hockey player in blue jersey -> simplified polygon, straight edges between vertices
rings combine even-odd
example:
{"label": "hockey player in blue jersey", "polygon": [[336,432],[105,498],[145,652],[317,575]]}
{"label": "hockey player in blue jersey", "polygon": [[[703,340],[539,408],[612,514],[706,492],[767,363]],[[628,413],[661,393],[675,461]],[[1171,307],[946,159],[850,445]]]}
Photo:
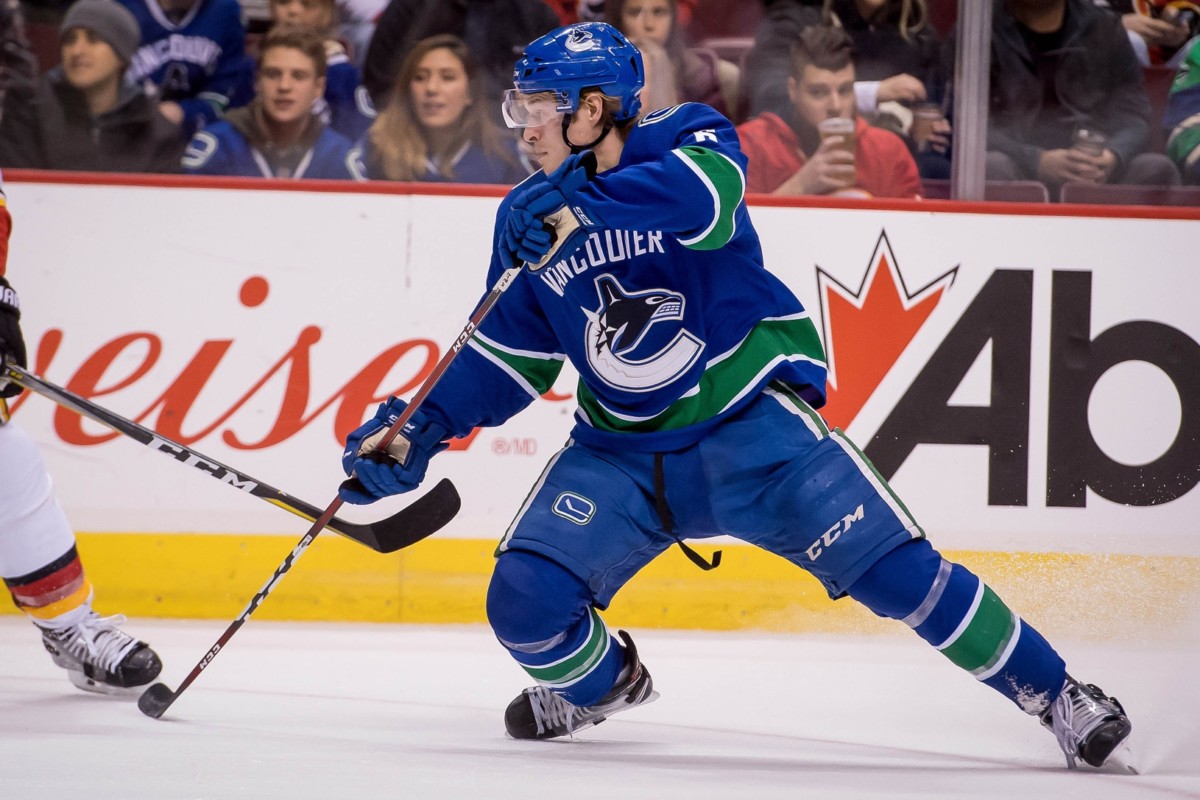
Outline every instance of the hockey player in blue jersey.
{"label": "hockey player in blue jersey", "polygon": [[256,99],[248,106],[230,112],[226,118],[194,134],[181,162],[189,174],[258,177],[362,180],[362,169],[350,141],[322,122],[314,105],[324,93],[326,64],[324,39],[314,31],[277,26],[265,36],[260,50]]}
{"label": "hockey player in blue jersey", "polygon": [[241,20],[241,6],[237,0],[118,0],[137,17],[141,32],[141,44],[135,54],[127,76],[133,82],[152,81],[158,88],[164,111],[173,122],[181,125],[186,136],[222,117],[227,109],[245,104],[249,100],[251,64],[245,53],[246,30]]}
{"label": "hockey player in blue jersey", "polygon": [[[489,286],[513,263],[529,263],[388,450],[389,457],[365,456],[406,405],[393,398],[349,437],[342,465],[360,480],[344,484],[342,498],[359,504],[415,488],[448,438],[505,421],[549,388],[566,358],[579,372],[577,420],[570,441],[550,461],[499,544],[487,601],[488,620],[500,642],[537,683],[514,699],[504,715],[507,733],[518,740],[568,736],[658,696],[629,634],[611,635],[600,613],[636,571],[682,539],[731,535],[779,555],[814,575],[834,598],[850,596],[879,615],[900,620],[951,660],[1053,730],[1068,761],[1101,766],[1130,732],[1130,722],[1117,701],[1071,677],[1057,652],[973,573],[938,554],[903,504],[855,445],[817,413],[825,399],[826,367],[815,324],[796,297],[763,266],[759,241],[743,200],[745,162],[732,123],[705,105],[685,104],[639,118],[640,56],[621,34],[603,23],[580,23],[535,40],[519,60],[503,106],[510,125],[522,128],[544,169],[508,193],[497,214]],[[567,209],[580,229],[554,237],[543,225]]]}

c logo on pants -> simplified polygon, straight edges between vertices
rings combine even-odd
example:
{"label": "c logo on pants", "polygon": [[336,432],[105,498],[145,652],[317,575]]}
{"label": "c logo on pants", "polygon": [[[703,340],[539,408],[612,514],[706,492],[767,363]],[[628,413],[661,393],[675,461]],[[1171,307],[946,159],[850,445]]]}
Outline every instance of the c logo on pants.
{"label": "c logo on pants", "polygon": [[567,491],[559,494],[552,507],[552,513],[580,526],[588,524],[594,515],[596,508],[594,502],[580,495]]}

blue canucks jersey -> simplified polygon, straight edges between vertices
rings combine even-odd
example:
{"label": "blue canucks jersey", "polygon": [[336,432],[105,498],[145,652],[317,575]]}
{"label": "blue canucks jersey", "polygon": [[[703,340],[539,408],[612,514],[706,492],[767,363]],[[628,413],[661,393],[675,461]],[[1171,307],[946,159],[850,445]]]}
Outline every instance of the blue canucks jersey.
{"label": "blue canucks jersey", "polygon": [[241,7],[237,0],[198,0],[177,23],[170,21],[157,0],[118,0],[137,18],[141,31],[141,45],[134,55],[127,74],[130,79],[138,82],[149,80],[158,86],[161,100],[178,102],[184,111],[184,129],[188,134],[219,118],[227,108],[242,104],[250,99],[248,91],[252,85],[252,66],[245,54],[245,29],[241,20]]}
{"label": "blue canucks jersey", "polygon": [[359,70],[343,51],[329,56],[324,97],[318,101],[317,112],[327,124],[352,142],[358,141],[366,132],[376,117],[376,112],[368,92],[362,85]]}
{"label": "blue canucks jersey", "polygon": [[184,172],[197,175],[355,180],[363,179],[357,160],[352,153],[351,143],[341,135],[325,126],[311,147],[301,158],[290,174],[282,175],[276,173],[266,155],[252,146],[243,133],[227,120],[222,120],[196,133],[189,144],[183,158]]}
{"label": "blue canucks jersey", "polygon": [[[430,156],[426,158],[425,173],[416,180],[422,182],[515,185],[530,177],[514,139],[505,142],[510,150],[508,159],[495,157],[484,151],[480,145],[474,142],[465,142],[447,165]],[[390,180],[385,173],[377,151],[369,137],[364,136],[357,147],[366,176],[370,180]]]}
{"label": "blue canucks jersey", "polygon": [[[645,116],[630,132],[617,168],[599,174],[570,200],[587,231],[573,251],[559,251],[556,261],[535,272],[525,270],[512,285],[422,407],[422,412],[460,436],[476,425],[497,425],[549,389],[567,358],[580,373],[574,438],[597,447],[644,451],[674,450],[699,441],[714,425],[749,404],[771,379],[787,382],[814,408],[825,404],[826,365],[815,324],[794,294],[763,266],[760,244],[743,202],[745,159],[732,123],[706,105],[686,104]],[[500,239],[514,193],[546,178],[540,171],[507,196],[497,212],[489,286],[511,265],[502,262]]]}

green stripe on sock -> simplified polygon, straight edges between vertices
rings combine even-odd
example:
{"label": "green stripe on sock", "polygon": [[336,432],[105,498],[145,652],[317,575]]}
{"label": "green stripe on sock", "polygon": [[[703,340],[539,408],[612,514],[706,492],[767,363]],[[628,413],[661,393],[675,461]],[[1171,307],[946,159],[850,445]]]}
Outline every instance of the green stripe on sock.
{"label": "green stripe on sock", "polygon": [[1014,616],[1011,611],[991,589],[985,585],[982,599],[972,618],[959,637],[941,649],[942,653],[960,668],[975,673],[982,672],[996,661],[1004,652],[1015,630]]}
{"label": "green stripe on sock", "polygon": [[531,677],[540,684],[551,688],[565,686],[575,682],[596,667],[608,651],[610,637],[606,626],[594,608],[590,610],[592,625],[591,635],[583,645],[570,655],[555,663],[542,666],[522,665]]}

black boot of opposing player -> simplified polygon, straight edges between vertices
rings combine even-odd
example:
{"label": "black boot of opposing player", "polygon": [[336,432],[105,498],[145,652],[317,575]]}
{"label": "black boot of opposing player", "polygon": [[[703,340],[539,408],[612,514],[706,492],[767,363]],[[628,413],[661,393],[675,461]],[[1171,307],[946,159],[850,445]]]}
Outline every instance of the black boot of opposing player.
{"label": "black boot of opposing player", "polygon": [[126,620],[122,615],[103,617],[91,610],[81,622],[60,628],[42,628],[43,643],[56,665],[66,669],[71,682],[81,690],[114,695],[136,695],[160,674],[162,665],[156,653],[145,643],[137,640],[120,630],[118,626]]}
{"label": "black boot of opposing player", "polygon": [[1040,715],[1042,724],[1053,731],[1066,757],[1069,768],[1074,768],[1078,759],[1093,767],[1101,767],[1131,732],[1132,726],[1120,703],[1092,684],[1080,684],[1068,675],[1059,697]]}
{"label": "black boot of opposing player", "polygon": [[510,703],[505,713],[505,724],[508,735],[515,739],[549,739],[573,734],[604,721],[608,716],[656,700],[659,695],[653,688],[652,679],[638,657],[636,648],[630,636],[624,630],[617,633],[625,644],[625,663],[615,687],[599,702],[590,706],[575,706],[545,687],[537,686],[526,689]]}

